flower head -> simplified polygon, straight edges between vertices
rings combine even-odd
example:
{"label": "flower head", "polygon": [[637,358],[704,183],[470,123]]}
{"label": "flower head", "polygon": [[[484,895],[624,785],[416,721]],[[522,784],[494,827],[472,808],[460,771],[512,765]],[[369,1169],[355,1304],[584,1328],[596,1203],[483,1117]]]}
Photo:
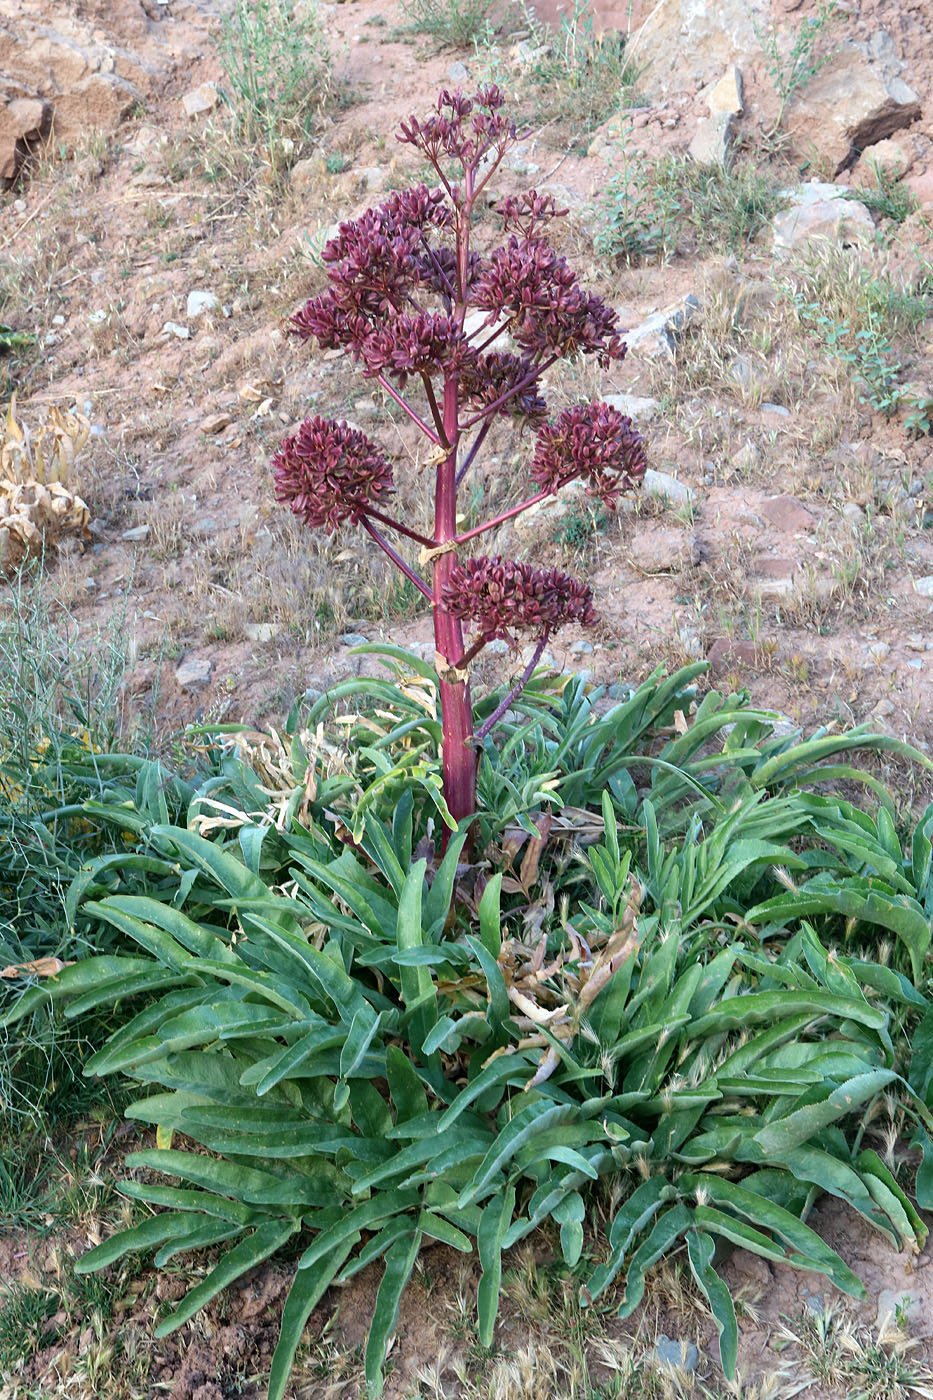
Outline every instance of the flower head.
{"label": "flower head", "polygon": [[515,128],[500,114],[506,100],[497,85],[489,85],[478,90],[473,97],[465,97],[459,89],[453,94],[446,90],[441,93],[437,102],[437,113],[422,121],[413,115],[401,125],[396,139],[420,150],[437,169],[446,160],[457,159],[463,167],[475,170],[483,156],[495,148],[501,154],[516,138]]}
{"label": "flower head", "polygon": [[454,567],[444,593],[444,606],[459,620],[473,623],[487,640],[502,638],[515,645],[514,632],[552,633],[566,624],[590,625],[597,620],[592,603],[592,590],[585,584],[555,569],[541,570],[523,562],[480,555]]}
{"label": "flower head", "polygon": [[274,487],[277,500],[288,504],[295,515],[311,528],[323,527],[329,534],[345,521],[356,523],[366,512],[367,504],[379,504],[394,491],[392,468],[377,446],[360,431],[345,424],[316,417],[303,422],[296,435],[285,438],[273,460]]}
{"label": "flower head", "polygon": [[492,313],[506,313],[513,318],[510,330],[515,342],[536,360],[553,356],[564,358],[580,353],[596,355],[600,366],[623,358],[625,351],[615,311],[599,297],[583,291],[568,263],[543,238],[512,235],[506,245],[494,251],[477,279],[474,291],[474,305]]}
{"label": "flower head", "polygon": [[533,189],[519,196],[507,196],[497,207],[497,212],[502,220],[503,228],[508,232],[517,231],[528,238],[533,235],[539,223],[565,216],[570,211],[566,208],[559,209],[553,196],[539,194]]}
{"label": "flower head", "polygon": [[371,333],[359,347],[368,375],[391,374],[403,386],[409,374],[426,373],[433,374],[454,368],[470,356],[471,352],[456,324],[445,315],[428,313],[408,314],[404,313],[387,319]]}
{"label": "flower head", "polygon": [[586,479],[588,492],[613,509],[621,491],[634,486],[644,475],[647,463],[644,440],[633,426],[631,419],[606,403],[595,402],[575,406],[562,412],[554,423],[546,426],[539,432],[531,468],[531,477],[542,490],[554,492],[573,479]]}
{"label": "flower head", "polygon": [[546,419],[547,405],[538,390],[534,364],[530,359],[503,352],[494,351],[484,354],[478,354],[465,364],[460,377],[460,390],[463,398],[479,407],[491,407],[507,394],[511,395],[495,410],[499,414],[526,422],[539,423]]}

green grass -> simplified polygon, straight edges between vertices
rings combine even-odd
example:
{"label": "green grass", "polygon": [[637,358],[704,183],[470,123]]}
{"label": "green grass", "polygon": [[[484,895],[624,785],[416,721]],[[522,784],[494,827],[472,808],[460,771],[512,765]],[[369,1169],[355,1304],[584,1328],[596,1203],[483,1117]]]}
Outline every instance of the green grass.
{"label": "green grass", "polygon": [[528,10],[526,14],[530,35],[528,42],[532,55],[527,75],[536,117],[541,120],[573,123],[575,144],[631,100],[641,70],[627,50],[625,36],[619,31],[598,29],[591,9],[585,0],[574,0],[572,8],[562,16],[556,28],[544,25]]}

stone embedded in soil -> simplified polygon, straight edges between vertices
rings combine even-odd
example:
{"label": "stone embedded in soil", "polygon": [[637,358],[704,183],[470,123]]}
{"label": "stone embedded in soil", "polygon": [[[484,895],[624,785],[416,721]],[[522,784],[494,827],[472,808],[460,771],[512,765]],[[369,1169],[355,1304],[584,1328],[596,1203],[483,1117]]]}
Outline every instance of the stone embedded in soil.
{"label": "stone embedded in soil", "polygon": [[217,104],[219,100],[219,94],[214,82],[208,81],[191,90],[184,94],[181,100],[185,115],[190,119],[203,115],[211,111]]}
{"label": "stone embedded in soil", "polygon": [[652,1354],[658,1364],[676,1367],[690,1373],[695,1372],[699,1359],[698,1348],[692,1343],[673,1340],[663,1334],[659,1337]]}
{"label": "stone embedded in soil", "polygon": [[148,538],[150,528],[148,524],[140,524],[140,525],[132,527],[121,533],[121,540],[132,542],[144,540]]}
{"label": "stone embedded in soil", "polygon": [[843,188],[822,182],[804,182],[795,189],[782,192],[790,202],[789,207],[780,211],[774,216],[771,226],[775,251],[798,248],[815,239],[823,239],[845,246],[872,238],[875,228],[874,221],[865,205],[844,195]]}
{"label": "stone embedded in soil", "polygon": [[754,667],[760,664],[760,648],[751,640],[735,640],[728,638],[717,638],[706,653],[713,677],[717,678],[741,666]]}
{"label": "stone embedded in soil", "polygon": [[776,529],[782,532],[792,533],[813,531],[817,523],[815,517],[798,501],[794,497],[780,495],[772,497],[761,504],[758,508],[759,515]]}
{"label": "stone embedded in soil", "polygon": [[341,635],[341,641],[343,645],[350,647],[355,647],[367,644],[369,639],[365,635],[358,632],[348,632]]}
{"label": "stone embedded in soil", "polygon": [[186,657],[175,670],[175,680],[181,689],[188,690],[200,688],[209,684],[213,670],[213,664],[208,658]]}
{"label": "stone embedded in soil", "polygon": [[616,409],[636,422],[650,422],[656,417],[660,407],[659,401],[651,397],[622,393],[606,395],[603,401],[611,407]]}
{"label": "stone embedded in soil", "polygon": [[695,500],[695,493],[691,487],[667,473],[648,468],[645,473],[642,484],[644,494],[654,498],[665,499],[675,506],[691,506]]}
{"label": "stone embedded in soil", "polygon": [[0,92],[0,182],[9,185],[13,183],[31,151],[39,147],[48,137],[51,131],[53,107],[50,102],[40,96],[15,96],[3,103],[3,94]]}
{"label": "stone embedded in soil", "polygon": [[696,538],[685,532],[672,529],[640,530],[634,537],[629,548],[630,558],[635,568],[646,574],[657,574],[682,571],[696,566],[700,559],[700,552]]}
{"label": "stone embedded in soil", "polygon": [[166,321],[163,326],[163,334],[169,336],[184,340],[190,339],[190,331],[188,327],[172,321]]}
{"label": "stone embedded in soil", "polygon": [[933,598],[933,575],[918,578],[914,580],[914,588],[916,593],[923,597],[929,598]]}
{"label": "stone embedded in soil", "polygon": [[244,631],[248,640],[259,643],[267,642],[275,638],[281,631],[283,626],[279,623],[266,622],[245,624]]}
{"label": "stone embedded in soil", "polygon": [[735,123],[735,117],[728,112],[719,115],[701,118],[688,148],[688,153],[696,163],[706,165],[717,165],[725,169],[729,168],[732,162],[732,152]]}
{"label": "stone embedded in soil", "polygon": [[203,289],[194,289],[187,295],[186,310],[187,320],[194,320],[207,313],[220,309],[220,299],[211,291]]}
{"label": "stone embedded in soil", "polygon": [[648,358],[663,356],[673,360],[676,354],[677,346],[683,332],[691,322],[695,320],[701,309],[701,303],[695,295],[689,294],[680,300],[646,318],[640,325],[627,332],[624,338],[629,352]]}

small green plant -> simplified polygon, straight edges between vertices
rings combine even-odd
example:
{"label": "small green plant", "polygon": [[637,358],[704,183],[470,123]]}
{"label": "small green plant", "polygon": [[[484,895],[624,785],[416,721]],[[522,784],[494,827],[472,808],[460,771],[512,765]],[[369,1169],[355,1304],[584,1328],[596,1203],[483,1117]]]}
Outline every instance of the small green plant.
{"label": "small green plant", "polygon": [[838,13],[837,0],[821,0],[814,16],[805,18],[793,34],[789,50],[785,52],[782,34],[773,22],[765,28],[756,28],[755,32],[764,52],[765,70],[770,77],[779,100],[778,113],[765,139],[774,137],[781,129],[788,104],[833,58],[835,51],[817,52],[819,41]]}
{"label": "small green plant", "polygon": [[621,124],[615,164],[615,172],[596,202],[595,251],[603,257],[618,260],[628,265],[655,259],[663,262],[675,252],[679,224],[680,206],[669,183],[661,185],[654,178],[656,164],[631,145],[632,124],[628,121]]}
{"label": "small green plant", "polygon": [[875,185],[846,191],[846,197],[859,201],[878,217],[897,223],[902,223],[920,207],[910,188],[900,180],[900,170],[878,163],[869,154],[865,158],[873,174]]}
{"label": "small green plant", "polygon": [[262,147],[274,169],[286,164],[309,134],[330,92],[330,64],[323,33],[312,6],[304,4],[300,21],[296,16],[292,0],[235,0],[221,27],[219,44],[226,80],[226,92],[241,139]]}
{"label": "small green plant", "polygon": [[500,6],[500,0],[413,0],[409,9],[411,30],[429,35],[440,43],[456,48],[470,48],[491,33],[494,13]]}
{"label": "small green plant", "polygon": [[586,0],[573,0],[573,6],[555,28],[545,25],[530,11],[525,10],[530,36],[528,43],[532,55],[528,75],[535,89],[537,114],[541,119],[572,122],[582,137],[630,102],[640,70],[627,47],[625,36],[617,30],[597,30],[593,12]]}
{"label": "small green plant", "polygon": [[337,175],[343,173],[351,167],[352,163],[351,158],[338,151],[335,151],[328,154],[325,160],[325,169],[328,174]]}
{"label": "small green plant", "polygon": [[0,1373],[11,1371],[17,1364],[27,1360],[43,1347],[49,1345],[59,1333],[52,1319],[58,1308],[58,1299],[54,1293],[13,1281],[9,1283],[0,1283]]}
{"label": "small green plant", "polygon": [[904,430],[911,437],[929,436],[933,431],[933,393],[928,389],[918,386],[906,385],[902,395],[902,403],[908,410],[904,420]]}

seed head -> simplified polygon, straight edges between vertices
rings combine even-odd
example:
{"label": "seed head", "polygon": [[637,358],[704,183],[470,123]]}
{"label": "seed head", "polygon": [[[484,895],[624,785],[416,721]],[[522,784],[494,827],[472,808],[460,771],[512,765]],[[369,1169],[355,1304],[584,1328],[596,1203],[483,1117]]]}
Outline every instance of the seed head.
{"label": "seed head", "polygon": [[274,489],[277,500],[288,504],[295,515],[311,528],[323,527],[329,534],[345,521],[357,523],[366,512],[366,504],[379,505],[394,491],[392,468],[377,446],[360,431],[346,424],[315,417],[304,422],[296,434],[285,439],[273,460]]}
{"label": "seed head", "polygon": [[570,481],[578,478],[586,481],[588,494],[596,496],[606,505],[613,509],[621,491],[634,487],[644,475],[647,463],[644,441],[628,417],[605,403],[595,402],[575,406],[562,412],[553,424],[546,426],[539,432],[531,468],[531,477],[543,490],[555,492]]}
{"label": "seed head", "polygon": [[462,621],[473,623],[487,640],[502,638],[516,646],[514,632],[552,633],[568,623],[590,625],[597,620],[592,603],[592,590],[580,581],[555,569],[543,570],[522,562],[480,555],[454,567],[444,593],[444,604],[448,611]]}

